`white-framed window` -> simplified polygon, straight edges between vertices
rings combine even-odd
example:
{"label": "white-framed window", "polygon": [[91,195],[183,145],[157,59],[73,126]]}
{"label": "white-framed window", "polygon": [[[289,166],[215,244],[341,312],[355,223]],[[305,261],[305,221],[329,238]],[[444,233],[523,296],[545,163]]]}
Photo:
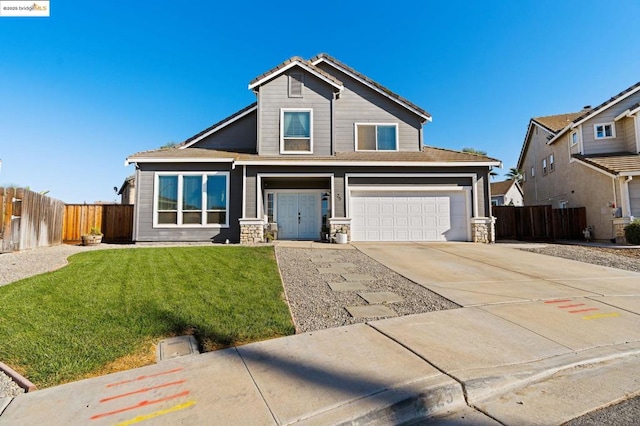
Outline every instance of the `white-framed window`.
{"label": "white-framed window", "polygon": [[594,124],[594,139],[603,139],[614,138],[616,137],[615,130],[615,123],[611,122],[610,123],[606,123]]}
{"label": "white-framed window", "polygon": [[229,172],[158,172],[155,176],[153,221],[155,227],[216,227],[223,228],[229,226]]}
{"label": "white-framed window", "polygon": [[569,208],[569,204],[568,200],[560,200],[558,203],[558,208],[562,209],[566,209]]}
{"label": "white-framed window", "polygon": [[288,77],[288,97],[303,97],[304,75],[303,73],[290,73]]}
{"label": "white-framed window", "polygon": [[550,154],[548,158],[549,166],[549,171],[551,172],[555,170],[554,154]]}
{"label": "white-framed window", "polygon": [[527,180],[527,172],[525,171],[523,171],[522,176],[522,182],[526,182]]}
{"label": "white-framed window", "polygon": [[276,212],[275,211],[275,193],[273,192],[267,192],[266,194],[265,205],[265,212],[267,216],[269,224],[270,223],[275,223]]}
{"label": "white-framed window", "polygon": [[543,158],[542,161],[542,167],[543,175],[546,175],[548,173],[547,158]]}
{"label": "white-framed window", "polygon": [[398,125],[395,123],[355,123],[355,147],[356,151],[398,151]]}
{"label": "white-framed window", "polygon": [[571,146],[574,146],[578,144],[579,140],[578,132],[576,131],[575,131],[571,133],[570,138],[570,142]]}
{"label": "white-framed window", "polygon": [[535,168],[533,165],[531,168],[531,177],[535,177]]}
{"label": "white-framed window", "polygon": [[313,151],[313,109],[295,109],[281,108],[280,127],[280,153],[285,154],[311,154]]}

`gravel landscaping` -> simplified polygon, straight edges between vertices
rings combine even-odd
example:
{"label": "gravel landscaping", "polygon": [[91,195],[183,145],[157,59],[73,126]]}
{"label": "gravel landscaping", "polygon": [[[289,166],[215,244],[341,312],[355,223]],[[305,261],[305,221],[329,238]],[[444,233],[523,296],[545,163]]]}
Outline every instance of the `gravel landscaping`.
{"label": "gravel landscaping", "polygon": [[613,248],[593,246],[570,245],[554,244],[549,244],[536,248],[523,248],[522,250],[569,259],[592,264],[620,269],[637,272],[640,272],[640,248],[629,248],[617,247]]}
{"label": "gravel landscaping", "polygon": [[[333,291],[327,284],[345,281],[340,273],[319,273],[317,268],[324,268],[333,263],[351,263],[355,267],[349,268],[349,273],[364,274],[375,277],[375,280],[366,282],[367,292],[394,292],[405,300],[386,304],[400,316],[456,308],[458,305],[405,278],[380,264],[357,250],[351,250],[284,248],[276,247],[276,254],[285,290],[298,332],[306,332],[381,319],[376,317],[360,318],[351,317],[344,307],[351,306],[364,306],[369,304],[358,295],[359,291]],[[335,261],[324,263],[315,263],[310,260],[321,256],[332,257]]]}

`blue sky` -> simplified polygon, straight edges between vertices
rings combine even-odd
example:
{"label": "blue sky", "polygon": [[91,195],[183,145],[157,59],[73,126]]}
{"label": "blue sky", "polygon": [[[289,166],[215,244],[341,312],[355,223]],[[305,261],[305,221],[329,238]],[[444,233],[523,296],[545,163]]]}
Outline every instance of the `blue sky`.
{"label": "blue sky", "polygon": [[157,148],[168,142],[180,142],[247,105],[256,99],[247,86],[251,79],[294,55],[309,58],[324,51],[429,111],[434,119],[424,127],[425,144],[452,149],[475,147],[504,162],[503,174],[516,164],[529,118],[580,110],[584,105],[597,105],[640,80],[640,46],[637,35],[640,2],[636,0],[526,1],[335,1],[284,3],[280,2],[74,2],[51,0],[49,18],[0,18],[0,185],[28,186],[69,203],[117,200],[113,187],[119,187],[134,167],[124,167],[124,158],[139,151]]}

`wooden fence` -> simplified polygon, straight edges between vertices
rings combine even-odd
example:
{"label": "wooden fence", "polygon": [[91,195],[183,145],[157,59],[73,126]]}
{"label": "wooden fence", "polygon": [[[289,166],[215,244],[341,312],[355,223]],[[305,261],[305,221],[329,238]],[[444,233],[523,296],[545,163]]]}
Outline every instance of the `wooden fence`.
{"label": "wooden fence", "polygon": [[62,235],[64,206],[63,202],[23,188],[0,188],[0,252],[9,252],[62,244]]}
{"label": "wooden fence", "polygon": [[582,231],[586,226],[586,208],[554,209],[549,205],[542,206],[525,206],[521,207],[507,206],[496,206],[492,207],[493,214],[496,218],[496,240],[508,240],[549,241],[561,239],[583,239]]}
{"label": "wooden fence", "polygon": [[133,205],[107,204],[103,205],[71,204],[66,204],[64,214],[63,243],[80,243],[82,234],[88,234],[92,228],[96,227],[100,229],[103,234],[103,242],[118,243],[132,242],[133,226]]}

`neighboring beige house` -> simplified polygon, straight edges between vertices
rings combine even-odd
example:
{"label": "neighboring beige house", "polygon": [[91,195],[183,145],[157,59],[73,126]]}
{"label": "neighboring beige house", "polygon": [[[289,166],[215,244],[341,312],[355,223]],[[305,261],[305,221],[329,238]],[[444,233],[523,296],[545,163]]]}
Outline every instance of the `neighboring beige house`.
{"label": "neighboring beige house", "polygon": [[131,175],[126,178],[117,194],[121,196],[121,204],[134,204],[135,196],[135,175]]}
{"label": "neighboring beige house", "polygon": [[596,239],[616,239],[619,243],[624,241],[624,227],[635,217],[640,217],[640,83],[637,83],[594,108],[586,107],[578,112],[533,118],[530,121],[517,167],[522,170],[524,179],[522,183],[525,205],[551,205],[555,208],[586,207],[587,224],[593,227],[592,234]]}
{"label": "neighboring beige house", "polygon": [[493,206],[523,206],[523,192],[519,184],[514,180],[506,180],[504,181],[491,183],[491,202]]}

